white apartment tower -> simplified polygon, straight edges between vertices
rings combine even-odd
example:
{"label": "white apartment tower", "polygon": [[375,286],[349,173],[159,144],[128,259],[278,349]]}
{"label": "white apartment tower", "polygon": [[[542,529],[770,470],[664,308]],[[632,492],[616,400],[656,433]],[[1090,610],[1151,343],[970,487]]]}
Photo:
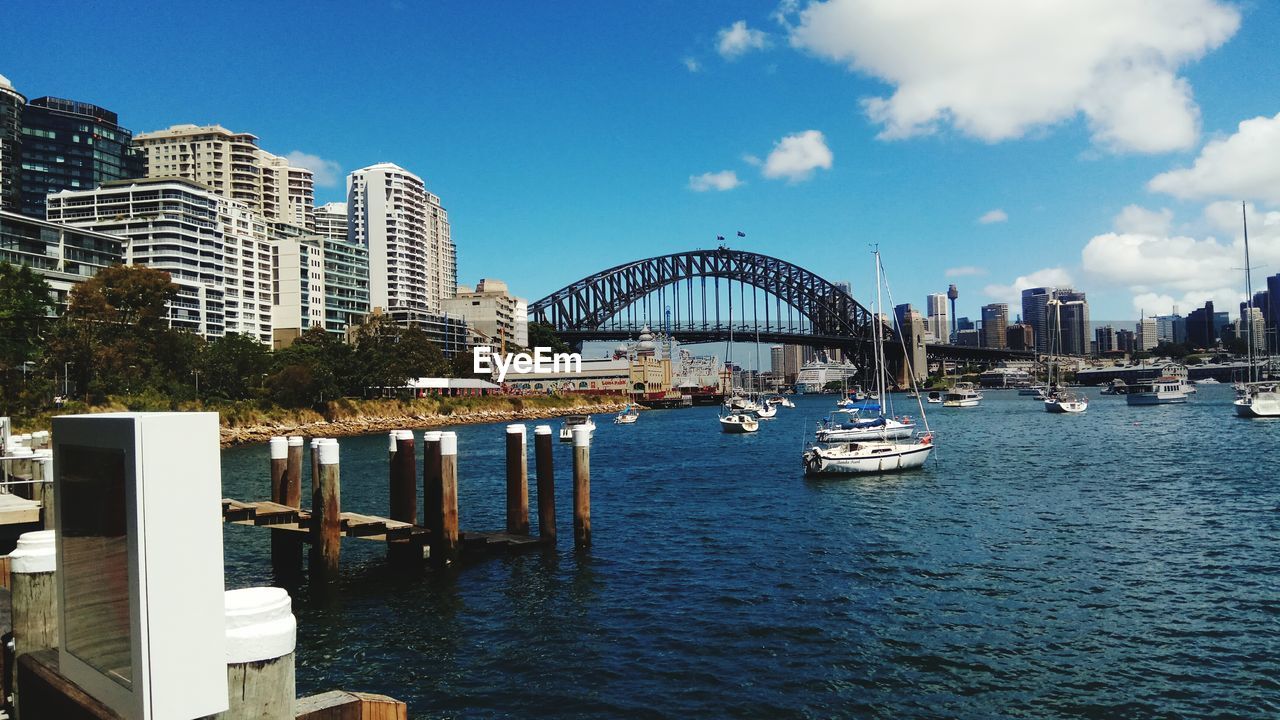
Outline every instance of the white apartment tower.
{"label": "white apartment tower", "polygon": [[950,337],[950,328],[948,323],[947,296],[941,293],[927,295],[926,310],[927,314],[926,327],[926,332],[933,337],[935,342],[944,343],[948,342]]}
{"label": "white apartment tower", "polygon": [[182,124],[162,130],[134,135],[134,145],[145,153],[147,178],[182,178],[202,183],[221,196],[241,202],[270,222],[286,223],[311,230],[314,226],[311,217],[314,200],[313,178],[310,170],[289,165],[287,160],[258,148],[256,136],[248,133],[236,133],[217,125],[201,126]]}
{"label": "white apartment tower", "polygon": [[173,309],[174,325],[211,337],[237,332],[267,344],[272,340],[273,258],[266,223],[244,203],[227,199],[196,183],[178,178],[112,181],[95,190],[66,190],[49,195],[46,212],[52,221],[83,227],[121,237],[125,247],[125,264],[143,265],[169,272],[182,291]]}
{"label": "white apartment tower", "polygon": [[443,302],[455,296],[457,287],[456,254],[451,238],[447,213],[441,205],[439,197],[427,191],[422,180],[411,172],[391,163],[381,163],[351,172],[347,180],[348,231],[350,241],[368,249],[370,306],[382,308],[399,323],[424,323],[443,313]]}
{"label": "white apartment tower", "polygon": [[314,208],[315,234],[330,240],[348,241],[348,210],[346,202],[330,202]]}

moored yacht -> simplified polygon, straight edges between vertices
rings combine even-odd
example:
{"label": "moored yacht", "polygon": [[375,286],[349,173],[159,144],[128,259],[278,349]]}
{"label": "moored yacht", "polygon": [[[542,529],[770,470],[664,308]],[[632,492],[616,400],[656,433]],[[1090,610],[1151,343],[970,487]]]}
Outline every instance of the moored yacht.
{"label": "moored yacht", "polygon": [[758,421],[752,414],[741,412],[737,412],[722,416],[719,419],[723,433],[736,434],[752,433],[758,431],[759,427]]}
{"label": "moored yacht", "polygon": [[1182,379],[1174,376],[1164,375],[1153,380],[1139,382],[1130,386],[1128,391],[1125,395],[1127,404],[1132,405],[1152,405],[1182,403],[1187,401],[1186,386]]}
{"label": "moored yacht", "polygon": [[1280,417],[1280,382],[1274,381],[1263,381],[1244,384],[1240,395],[1233,403],[1237,416],[1249,418]]}
{"label": "moored yacht", "polygon": [[804,453],[803,459],[806,475],[876,473],[915,469],[923,467],[933,448],[931,435],[926,434],[916,442],[866,441],[846,443],[825,448],[814,446]]}
{"label": "moored yacht", "polygon": [[560,431],[559,437],[561,442],[572,442],[573,438],[573,432],[576,427],[582,426],[589,428],[589,437],[593,437],[596,426],[589,415],[571,415],[566,417]]}
{"label": "moored yacht", "polygon": [[944,407],[973,407],[979,405],[983,397],[974,387],[972,383],[966,382],[957,382],[943,397],[943,403]]}

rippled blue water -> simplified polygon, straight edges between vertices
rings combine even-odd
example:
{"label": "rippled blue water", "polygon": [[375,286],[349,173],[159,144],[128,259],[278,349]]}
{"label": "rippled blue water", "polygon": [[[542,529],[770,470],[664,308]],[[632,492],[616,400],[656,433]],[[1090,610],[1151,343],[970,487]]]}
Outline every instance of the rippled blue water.
{"label": "rippled blue water", "polygon": [[[343,548],[344,579],[333,598],[315,598],[307,587],[294,588],[300,695],[336,688],[385,693],[409,702],[411,716],[748,717],[881,716],[1144,717],[1280,715],[1280,483],[1275,475],[1280,423],[1233,418],[1228,386],[1206,388],[1187,406],[1130,408],[1119,398],[1096,396],[1085,416],[1047,415],[1033,400],[994,390],[979,409],[939,409],[929,414],[938,436],[937,463],[914,474],[817,481],[802,477],[800,446],[813,421],[831,406],[831,397],[801,398],[753,436],[720,434],[713,408],[646,412],[634,427],[601,423],[592,452],[593,549],[581,556],[572,550],[568,446],[557,446],[560,551],[475,564],[452,577],[398,577],[383,563],[384,547],[368,541],[347,541]],[[460,426],[460,504],[463,529],[498,529],[504,524],[503,426]],[[342,439],[343,509],[386,514],[386,435]],[[272,583],[265,530],[226,526],[227,587]],[[266,447],[229,449],[223,456],[224,493],[242,499],[266,499]]]}

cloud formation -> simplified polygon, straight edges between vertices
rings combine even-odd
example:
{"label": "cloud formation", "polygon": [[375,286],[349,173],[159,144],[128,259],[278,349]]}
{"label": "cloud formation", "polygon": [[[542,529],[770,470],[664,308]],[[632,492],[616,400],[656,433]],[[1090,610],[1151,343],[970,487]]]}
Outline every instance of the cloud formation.
{"label": "cloud formation", "polygon": [[709,172],[689,177],[689,188],[695,192],[718,191],[725,191],[733,189],[742,184],[734,171],[726,170],[718,172]]}
{"label": "cloud formation", "polygon": [[1205,145],[1191,167],[1173,170],[1157,175],[1148,182],[1148,189],[1184,199],[1196,199],[1221,197],[1262,200],[1275,203],[1280,203],[1280,151],[1280,113],[1273,117],[1257,117],[1240,122],[1236,132],[1228,137],[1210,142]]}
{"label": "cloud formation", "polygon": [[801,10],[795,2],[780,8],[791,46],[894,85],[892,96],[863,98],[863,110],[881,127],[880,139],[899,139],[934,133],[946,124],[965,135],[989,142],[1006,141],[1083,114],[1097,144],[1111,151],[1152,153],[1191,148],[1198,134],[1199,116],[1190,85],[1177,71],[1228,41],[1240,25],[1239,11],[1220,0],[1074,0],[1070,2],[1027,2],[1020,0],[912,0],[812,0]]}
{"label": "cloud formation", "polygon": [[946,269],[944,275],[948,278],[987,275],[986,269],[975,266],[960,266]]}
{"label": "cloud formation", "polygon": [[717,50],[722,57],[729,60],[734,60],[754,50],[762,50],[769,46],[768,35],[762,31],[748,28],[744,20],[740,20],[733,23],[730,27],[721,29],[718,34]]}
{"label": "cloud formation", "polygon": [[341,167],[337,162],[325,159],[319,156],[295,150],[285,156],[291,166],[309,169],[313,174],[314,185],[322,187],[336,187],[344,177]]}
{"label": "cloud formation", "polygon": [[1168,235],[1171,229],[1173,214],[1171,210],[1164,208],[1158,211],[1151,210],[1132,204],[1127,206],[1114,218],[1113,223],[1118,232],[1128,234],[1157,235]]}
{"label": "cloud formation", "polygon": [[801,182],[810,179],[816,169],[831,169],[833,162],[833,154],[826,144],[824,135],[818,130],[809,130],[786,136],[777,142],[765,161],[762,170],[764,177],[774,179],[784,178],[791,183]]}
{"label": "cloud formation", "polygon": [[1068,287],[1072,285],[1072,278],[1068,271],[1061,267],[1054,267],[1039,270],[1017,278],[1009,285],[993,284],[986,285],[983,289],[984,294],[996,301],[1008,303],[1012,307],[1021,307],[1021,292],[1027,289],[1046,286],[1057,287]]}
{"label": "cloud formation", "polygon": [[996,208],[987,212],[978,218],[977,222],[981,224],[985,224],[1002,223],[1008,220],[1007,214],[1001,209]]}

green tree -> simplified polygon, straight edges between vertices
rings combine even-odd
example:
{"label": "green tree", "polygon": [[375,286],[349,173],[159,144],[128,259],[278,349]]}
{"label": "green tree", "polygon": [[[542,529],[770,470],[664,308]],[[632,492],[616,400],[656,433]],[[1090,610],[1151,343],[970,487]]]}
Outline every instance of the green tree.
{"label": "green tree", "polygon": [[99,322],[132,325],[144,330],[154,329],[165,325],[168,315],[168,303],[177,298],[178,286],[172,282],[170,273],[141,266],[116,265],[100,271],[92,278],[74,287],[70,295],[69,316]]}
{"label": "green tree", "polygon": [[529,323],[528,330],[529,347],[549,347],[554,352],[567,353],[575,351],[572,347],[558,336],[551,325],[544,323]]}
{"label": "green tree", "polygon": [[0,261],[0,404],[3,408],[2,414],[17,414],[39,400],[44,391],[46,378],[37,365],[45,332],[53,324],[50,316],[54,308],[51,289],[42,276],[28,268]]}
{"label": "green tree", "polygon": [[200,352],[198,364],[201,374],[201,396],[234,400],[247,399],[264,384],[264,375],[268,375],[271,367],[271,358],[267,348],[252,337],[231,333],[207,343]]}
{"label": "green tree", "polygon": [[353,394],[353,388],[358,388],[356,360],[349,345],[320,327],[313,327],[305,332],[289,346],[272,354],[272,373],[267,380],[269,396],[279,404],[290,407],[310,406],[348,394]]}

